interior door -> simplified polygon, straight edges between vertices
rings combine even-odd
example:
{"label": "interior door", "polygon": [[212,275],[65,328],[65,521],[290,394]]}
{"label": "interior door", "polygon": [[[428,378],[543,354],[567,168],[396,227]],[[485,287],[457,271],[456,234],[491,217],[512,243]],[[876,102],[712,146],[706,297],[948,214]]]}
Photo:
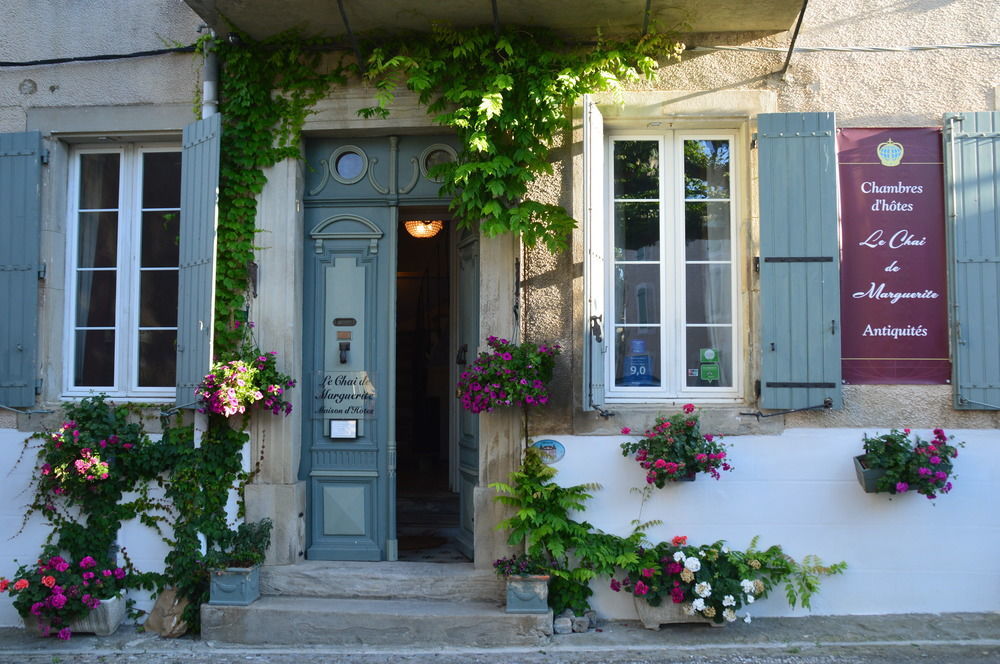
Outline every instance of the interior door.
{"label": "interior door", "polygon": [[[480,341],[479,320],[479,250],[478,231],[464,229],[456,233],[456,268],[454,272],[457,292],[456,335],[455,377],[468,368],[477,356],[477,349]],[[452,401],[453,416],[454,458],[453,477],[459,493],[459,523],[458,544],[462,553],[471,559],[474,555],[474,490],[479,480],[479,416],[461,408],[457,399]]]}

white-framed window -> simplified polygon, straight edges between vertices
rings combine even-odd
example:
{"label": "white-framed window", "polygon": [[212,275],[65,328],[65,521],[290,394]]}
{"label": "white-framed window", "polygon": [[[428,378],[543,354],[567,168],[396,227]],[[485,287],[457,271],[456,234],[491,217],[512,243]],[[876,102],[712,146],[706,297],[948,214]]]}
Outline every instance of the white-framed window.
{"label": "white-framed window", "polygon": [[669,130],[637,133],[609,132],[604,139],[604,226],[595,237],[603,260],[603,318],[607,335],[603,366],[593,369],[603,372],[606,402],[666,401],[676,399],[696,401],[732,401],[740,396],[742,370],[738,260],[738,133],[734,130]]}
{"label": "white-framed window", "polygon": [[112,396],[172,400],[175,394],[180,216],[181,154],[179,146],[125,144],[112,147],[79,147],[72,149],[70,162],[68,230],[65,395],[71,397],[103,392]]}

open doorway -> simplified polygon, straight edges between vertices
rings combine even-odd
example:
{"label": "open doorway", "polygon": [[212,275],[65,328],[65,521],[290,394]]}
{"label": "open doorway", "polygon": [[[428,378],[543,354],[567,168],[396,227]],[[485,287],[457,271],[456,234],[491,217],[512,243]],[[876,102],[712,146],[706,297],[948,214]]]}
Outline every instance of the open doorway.
{"label": "open doorway", "polygon": [[[459,497],[451,480],[449,407],[454,395],[451,380],[452,279],[449,235],[451,230],[444,208],[400,207],[398,234],[396,325],[396,430],[397,452],[396,524],[400,561],[455,562],[468,560],[459,550],[456,543],[459,527]],[[443,225],[431,237],[416,237],[404,227],[406,220],[444,220]],[[432,228],[426,223],[413,231],[426,236]]]}

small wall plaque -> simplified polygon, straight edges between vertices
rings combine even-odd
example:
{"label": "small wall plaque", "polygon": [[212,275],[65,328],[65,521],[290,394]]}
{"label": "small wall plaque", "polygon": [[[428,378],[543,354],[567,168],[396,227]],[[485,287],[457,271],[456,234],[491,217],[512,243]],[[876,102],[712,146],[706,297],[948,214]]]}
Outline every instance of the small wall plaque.
{"label": "small wall plaque", "polygon": [[337,439],[353,439],[357,438],[357,420],[330,420],[330,437]]}
{"label": "small wall plaque", "polygon": [[563,458],[565,454],[565,448],[563,444],[558,441],[550,439],[545,439],[534,442],[532,446],[540,450],[542,459],[546,464],[550,465],[557,462]]}

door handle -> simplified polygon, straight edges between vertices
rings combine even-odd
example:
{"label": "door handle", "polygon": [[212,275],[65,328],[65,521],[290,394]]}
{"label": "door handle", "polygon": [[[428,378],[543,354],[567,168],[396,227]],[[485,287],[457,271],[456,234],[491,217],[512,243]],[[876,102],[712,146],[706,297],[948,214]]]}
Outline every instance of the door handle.
{"label": "door handle", "polygon": [[339,358],[340,364],[346,364],[348,360],[347,354],[350,349],[350,342],[340,342],[339,347]]}
{"label": "door handle", "polygon": [[467,364],[467,358],[468,344],[463,344],[459,349],[455,361],[457,365],[463,365]]}

